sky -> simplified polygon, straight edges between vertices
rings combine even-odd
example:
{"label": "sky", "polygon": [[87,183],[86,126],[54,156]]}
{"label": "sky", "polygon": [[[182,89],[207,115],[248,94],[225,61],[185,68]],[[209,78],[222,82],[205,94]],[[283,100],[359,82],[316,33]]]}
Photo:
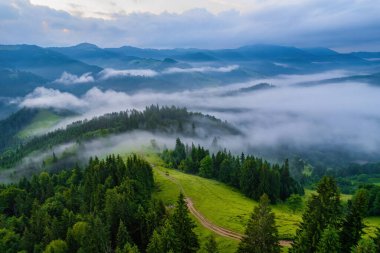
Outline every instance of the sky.
{"label": "sky", "polygon": [[35,44],[43,46],[67,46],[85,42],[94,43],[101,47],[116,47],[127,45],[140,47],[161,48],[195,47],[200,48],[232,48],[250,44],[275,44],[302,47],[328,47],[342,52],[353,51],[380,51],[380,0],[374,0],[260,0],[139,0],[0,0],[0,44]]}

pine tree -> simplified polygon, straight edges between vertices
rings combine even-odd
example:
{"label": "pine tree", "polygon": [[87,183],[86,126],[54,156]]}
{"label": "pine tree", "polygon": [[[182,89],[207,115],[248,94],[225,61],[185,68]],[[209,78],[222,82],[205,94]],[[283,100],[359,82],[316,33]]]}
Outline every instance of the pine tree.
{"label": "pine tree", "polygon": [[213,176],[212,165],[212,160],[210,156],[208,155],[204,157],[200,162],[199,174],[201,177],[210,178]]}
{"label": "pine tree", "polygon": [[286,159],[284,164],[281,169],[281,173],[280,177],[281,181],[280,182],[280,196],[281,200],[285,200],[289,197],[291,193],[291,189],[289,189],[289,185],[291,180],[289,169],[289,163],[287,159]]}
{"label": "pine tree", "polygon": [[91,215],[89,223],[89,228],[85,235],[84,236],[82,244],[82,248],[84,252],[100,253],[107,252],[110,250],[109,243],[107,236],[108,234],[105,228],[106,227],[99,217],[92,217]]}
{"label": "pine tree", "polygon": [[148,253],[157,253],[173,251],[177,248],[177,244],[176,235],[171,224],[169,220],[167,220],[162,228],[154,230],[153,234],[148,245],[147,250]]}
{"label": "pine tree", "polygon": [[377,251],[376,252],[376,253],[380,253],[380,228],[377,228],[376,237],[374,238],[374,242],[376,246]]}
{"label": "pine tree", "polygon": [[303,215],[303,220],[298,230],[290,252],[294,253],[315,252],[324,230],[329,226],[333,228],[338,228],[341,222],[341,213],[340,196],[336,182],[332,177],[323,177],[317,187],[317,195],[312,195],[308,202],[306,209]]}
{"label": "pine tree", "polygon": [[342,248],[342,252],[348,252],[351,248],[353,246],[357,244],[361,237],[364,226],[363,220],[365,216],[366,212],[368,208],[368,192],[364,189],[360,189],[355,195],[352,200],[353,201],[348,201],[348,211],[342,225],[342,230],[340,235]]}
{"label": "pine tree", "polygon": [[219,250],[218,250],[216,241],[214,236],[212,235],[211,235],[207,237],[207,240],[204,247],[204,252],[207,253],[219,253]]}
{"label": "pine tree", "polygon": [[302,208],[303,204],[301,196],[297,194],[292,194],[287,200],[287,204],[293,213],[294,213],[298,210]]}
{"label": "pine tree", "polygon": [[[327,253],[325,252],[334,253],[339,253],[341,248],[338,231],[335,228],[331,227],[327,227],[322,233],[320,242],[318,244],[316,253]],[[345,252],[347,251],[342,251]]]}
{"label": "pine tree", "polygon": [[183,194],[181,192],[177,201],[177,205],[174,211],[171,221],[172,226],[176,236],[177,243],[175,252],[188,253],[196,252],[199,248],[199,244],[197,236],[193,230],[196,226],[189,216],[189,212],[187,208],[186,202]]}
{"label": "pine tree", "polygon": [[165,251],[162,251],[162,244],[163,244],[161,240],[160,235],[157,231],[158,230],[155,230],[151,238],[146,251],[148,253],[160,253]]}
{"label": "pine tree", "polygon": [[376,246],[373,240],[369,238],[364,238],[360,240],[357,245],[352,248],[351,253],[376,253]]}
{"label": "pine tree", "polygon": [[130,241],[130,238],[127,229],[122,220],[120,220],[119,225],[117,236],[117,247],[121,249],[122,248]]}
{"label": "pine tree", "polygon": [[246,229],[245,235],[239,245],[238,252],[239,253],[255,252],[256,253],[275,253],[280,252],[280,250],[277,227],[275,225],[275,215],[271,211],[269,204],[269,198],[265,193],[260,199],[259,206],[255,207],[250,219],[249,220]]}

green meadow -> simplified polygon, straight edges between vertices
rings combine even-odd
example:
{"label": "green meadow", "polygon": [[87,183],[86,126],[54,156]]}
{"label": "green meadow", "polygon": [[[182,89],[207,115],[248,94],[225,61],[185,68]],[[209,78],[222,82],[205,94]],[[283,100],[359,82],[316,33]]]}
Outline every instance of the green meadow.
{"label": "green meadow", "polygon": [[41,133],[45,130],[50,128],[57,124],[62,118],[56,114],[48,110],[40,110],[29,125],[24,128],[23,130],[18,133],[18,137],[23,138],[27,138],[37,134]]}
{"label": "green meadow", "polygon": [[[235,189],[217,181],[203,178],[198,176],[183,173],[179,171],[167,168],[161,159],[156,155],[149,153],[145,153],[144,156],[154,167],[154,175],[157,188],[154,197],[162,199],[167,206],[174,205],[180,191],[183,191],[186,196],[191,198],[196,208],[209,220],[215,224],[243,234],[245,225],[253,209],[257,204],[257,202],[246,197]],[[298,225],[302,218],[302,211],[292,213],[285,203],[272,205],[272,209],[276,216],[276,221],[281,239],[290,239],[294,237]],[[215,235],[219,246],[225,252],[235,252],[238,242]],[[370,217],[365,220],[366,227],[365,232],[369,235],[373,235],[377,227],[380,227],[380,217]],[[201,241],[212,232],[204,228],[197,222],[198,226],[196,230],[200,237]],[[346,202],[352,195],[341,194],[342,202]],[[314,192],[311,190],[306,190],[304,201]]]}

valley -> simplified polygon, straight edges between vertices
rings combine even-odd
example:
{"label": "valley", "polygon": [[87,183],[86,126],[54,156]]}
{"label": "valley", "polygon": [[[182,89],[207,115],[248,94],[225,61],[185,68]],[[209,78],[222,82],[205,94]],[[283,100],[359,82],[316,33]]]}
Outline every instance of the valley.
{"label": "valley", "polygon": [[380,5],[369,0],[353,1],[267,1],[251,0],[221,1],[217,0],[191,1],[156,0],[152,1],[77,1],[14,0],[0,2],[0,253],[305,253],[380,253],[380,52],[379,21]]}

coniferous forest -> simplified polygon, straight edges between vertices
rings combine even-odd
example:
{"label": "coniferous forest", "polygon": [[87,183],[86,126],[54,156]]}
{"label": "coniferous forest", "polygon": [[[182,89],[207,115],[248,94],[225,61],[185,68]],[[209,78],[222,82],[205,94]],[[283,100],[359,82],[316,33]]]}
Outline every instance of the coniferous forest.
{"label": "coniferous forest", "polygon": [[268,0],[119,0],[0,0],[0,253],[380,253],[380,0]]}
{"label": "coniferous forest", "polygon": [[0,252],[8,253],[19,252],[114,252],[121,253],[134,252],[195,252],[200,247],[197,237],[192,230],[195,226],[189,216],[183,195],[179,195],[177,204],[173,211],[168,212],[162,202],[153,200],[151,196],[154,185],[152,169],[149,163],[135,155],[128,157],[125,162],[120,156],[111,155],[103,160],[96,158],[90,159],[88,166],[84,169],[75,168],[54,174],[44,172],[29,179],[23,179],[17,183],[0,187]]}
{"label": "coniferous forest", "polygon": [[[92,157],[84,167],[75,166],[34,175],[10,184],[0,185],[0,252],[12,253],[17,252],[67,252],[113,252],[117,253],[138,252],[158,253],[165,252],[218,252],[220,249],[213,235],[201,242],[195,230],[196,226],[189,213],[186,196],[181,192],[174,205],[167,206],[158,198],[151,197],[159,189],[153,178],[153,166],[141,156],[131,155],[124,159],[118,155],[110,155],[103,159]],[[373,184],[361,184],[355,190],[352,198],[345,203],[341,198],[338,180],[331,176],[323,176],[313,185],[310,181],[301,183],[293,178],[288,160],[281,164],[271,163],[264,159],[246,154],[235,155],[225,149],[217,151],[217,145],[212,143],[212,150],[199,146],[186,144],[177,138],[173,149],[165,149],[157,154],[167,168],[172,168],[185,173],[215,180],[230,186],[258,203],[247,220],[245,232],[236,252],[280,252],[282,246],[275,215],[271,205],[288,205],[292,212],[304,212],[296,233],[288,242],[291,253],[336,252],[363,252],[376,253],[380,251],[380,230],[369,237],[364,231],[366,217],[380,215],[380,187]],[[221,128],[233,132],[228,125],[207,116],[189,113],[185,109],[151,106],[141,113],[137,111],[117,113],[75,123],[67,127],[26,141],[8,154],[20,152],[20,157],[32,150],[73,140],[80,141],[95,138],[98,132],[122,132],[134,129],[148,129],[195,135],[197,117],[203,117]],[[302,208],[305,191],[304,187],[315,189]],[[10,155],[15,162],[20,158]]]}
{"label": "coniferous forest", "polygon": [[284,201],[293,194],[304,195],[303,187],[291,177],[289,170],[289,165],[287,159],[283,165],[271,164],[267,161],[261,158],[257,158],[253,156],[241,154],[240,156],[235,156],[226,151],[219,151],[215,154],[200,146],[195,146],[194,144],[190,147],[181,142],[180,138],[177,138],[174,150],[164,150],[161,156],[166,163],[171,167],[189,173],[198,175],[202,177],[215,179],[238,189],[247,196],[258,201],[263,194],[267,194],[272,203],[276,203],[276,201]]}

